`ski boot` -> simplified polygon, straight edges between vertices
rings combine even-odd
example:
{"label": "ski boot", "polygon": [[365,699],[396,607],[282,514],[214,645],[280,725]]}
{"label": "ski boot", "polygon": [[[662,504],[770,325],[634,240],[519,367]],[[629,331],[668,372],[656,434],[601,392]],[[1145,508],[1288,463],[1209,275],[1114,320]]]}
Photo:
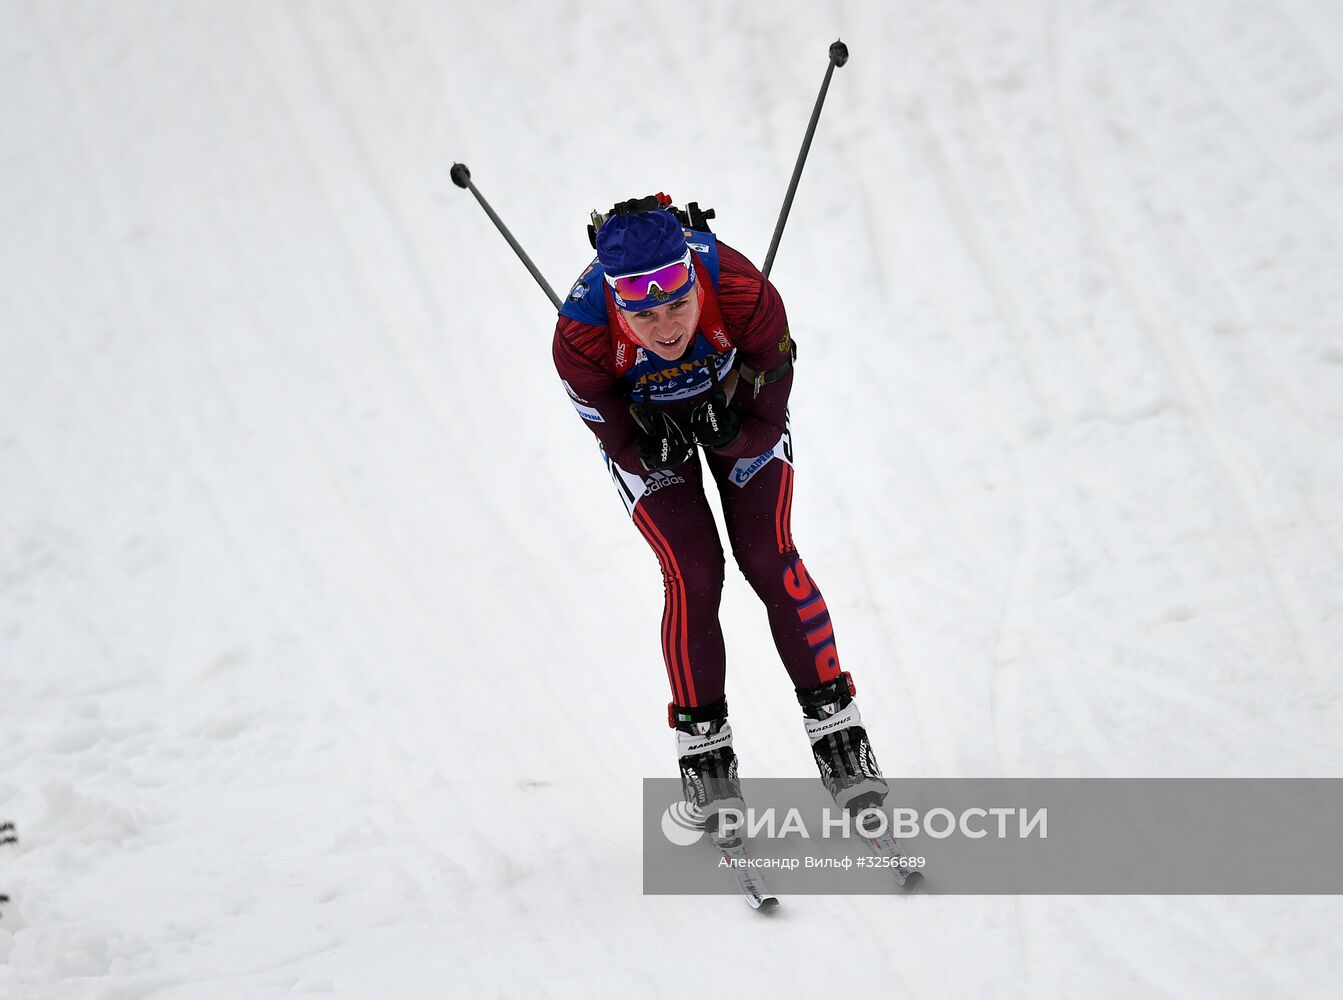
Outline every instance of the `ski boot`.
{"label": "ski boot", "polygon": [[706,706],[686,707],[669,704],[669,724],[676,732],[678,762],[684,798],[692,817],[712,835],[718,830],[721,810],[735,810],[738,817],[744,814],[745,807],[738,776],[738,763],[732,744],[732,731],[727,719],[726,698],[721,698]]}
{"label": "ski boot", "polygon": [[879,808],[884,801],[888,788],[875,758],[854,697],[855,691],[849,674],[845,672],[836,679],[814,687],[795,690],[803,711],[805,725],[821,779],[839,807],[855,815],[866,809]]}

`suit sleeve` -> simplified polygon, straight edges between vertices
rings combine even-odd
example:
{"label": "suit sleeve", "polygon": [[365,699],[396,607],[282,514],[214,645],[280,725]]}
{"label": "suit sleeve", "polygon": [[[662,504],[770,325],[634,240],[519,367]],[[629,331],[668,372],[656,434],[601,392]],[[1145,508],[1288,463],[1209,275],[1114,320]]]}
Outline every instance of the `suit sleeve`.
{"label": "suit sleeve", "polygon": [[[792,343],[783,302],[775,287],[742,255],[719,241],[720,271],[718,294],[724,318],[732,332],[741,362],[757,372],[773,371],[791,360]],[[777,444],[784,431],[793,373],[790,368],[783,377],[762,387],[757,396],[754,385],[743,382],[738,384],[731,403],[742,419],[742,431],[732,444],[717,453],[732,457],[749,457],[761,454]]]}
{"label": "suit sleeve", "polygon": [[728,447],[714,450],[716,454],[737,458],[753,457],[764,453],[777,444],[785,429],[788,399],[794,374],[790,369],[782,378],[761,388],[758,396],[754,396],[754,387],[744,381],[737,383],[731,404],[741,417],[742,432]]}
{"label": "suit sleeve", "polygon": [[601,443],[608,456],[625,470],[642,473],[643,468],[638,451],[638,428],[629,409],[629,403],[616,390],[616,381],[600,361],[597,346],[605,340],[605,328],[593,327],[561,316],[556,328],[552,348],[554,364],[577,412]]}

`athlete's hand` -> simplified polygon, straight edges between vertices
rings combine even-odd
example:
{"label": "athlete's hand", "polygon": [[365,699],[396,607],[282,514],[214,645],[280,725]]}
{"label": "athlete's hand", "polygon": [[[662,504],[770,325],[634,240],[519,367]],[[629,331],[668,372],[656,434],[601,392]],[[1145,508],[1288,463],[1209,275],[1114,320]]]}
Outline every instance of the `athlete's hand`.
{"label": "athlete's hand", "polygon": [[741,432],[741,418],[728,404],[725,392],[720,385],[712,391],[708,399],[695,407],[690,414],[690,428],[695,442],[708,449],[719,449],[729,446]]}
{"label": "athlete's hand", "polygon": [[695,444],[675,419],[660,411],[649,407],[639,414],[640,431],[638,445],[640,460],[648,471],[671,469],[690,459],[694,452]]}

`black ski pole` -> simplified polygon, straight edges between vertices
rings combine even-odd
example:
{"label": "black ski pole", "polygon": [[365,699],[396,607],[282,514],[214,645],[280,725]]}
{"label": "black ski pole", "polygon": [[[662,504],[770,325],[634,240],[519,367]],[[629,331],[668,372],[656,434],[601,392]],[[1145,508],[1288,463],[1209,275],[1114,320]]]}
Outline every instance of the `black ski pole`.
{"label": "black ski pole", "polygon": [[506,226],[484,198],[471,180],[469,169],[463,163],[454,163],[449,174],[456,185],[471,192],[545,293],[557,310],[561,307],[561,301],[555,292],[541,274],[530,258],[514,238]]}
{"label": "black ski pole", "polygon": [[765,276],[769,276],[773,262],[818,122],[833,72],[837,66],[842,67],[848,60],[848,48],[842,41],[836,40],[829,48],[829,64],[822,83],[793,173],[762,271]]}

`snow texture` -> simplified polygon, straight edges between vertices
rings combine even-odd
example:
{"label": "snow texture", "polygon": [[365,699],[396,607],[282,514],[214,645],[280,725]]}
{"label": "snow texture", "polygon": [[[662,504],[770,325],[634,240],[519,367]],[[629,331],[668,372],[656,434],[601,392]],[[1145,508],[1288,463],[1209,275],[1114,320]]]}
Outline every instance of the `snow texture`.
{"label": "snow texture", "polygon": [[[833,39],[853,52],[835,79],[774,269],[801,352],[792,409],[798,472],[794,535],[827,596],[882,764],[903,776],[1339,776],[1343,752],[1343,67],[1343,6],[1322,0],[885,3],[274,2],[1,0],[0,42],[0,820],[15,822],[21,843],[0,848],[0,997],[123,1000],[279,997],[613,996],[1337,996],[1341,902],[1331,897],[804,898],[764,921],[735,899],[640,895],[639,781],[674,773],[658,639],[662,586],[549,362],[553,310],[474,201],[447,178],[459,159],[558,290],[588,261],[587,211],[658,189],[717,209],[722,238],[761,262]],[[734,728],[747,774],[802,777],[811,767],[801,721],[757,602],[734,570],[724,596]]]}

